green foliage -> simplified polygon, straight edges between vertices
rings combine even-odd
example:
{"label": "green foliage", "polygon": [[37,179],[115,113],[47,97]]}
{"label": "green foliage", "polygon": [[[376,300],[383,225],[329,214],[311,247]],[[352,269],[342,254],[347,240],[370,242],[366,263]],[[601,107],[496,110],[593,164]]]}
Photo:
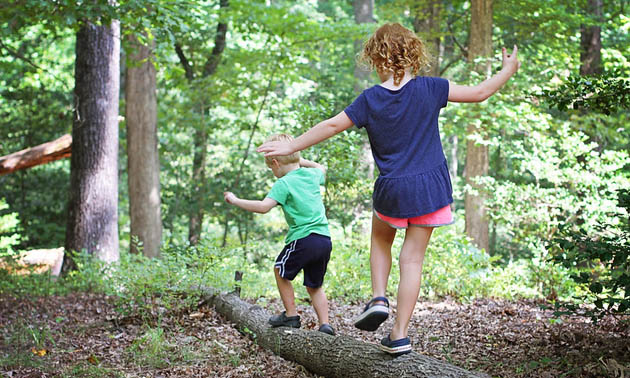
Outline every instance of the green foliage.
{"label": "green foliage", "polygon": [[3,352],[0,352],[0,366],[6,369],[16,368],[33,367],[37,368],[43,365],[40,357],[36,356],[33,350],[50,350],[55,344],[53,332],[46,326],[42,326],[38,324],[27,324],[21,320],[6,327],[2,327],[0,331]]}
{"label": "green foliage", "polygon": [[94,378],[105,377],[103,376],[118,378],[123,378],[125,375],[122,373],[118,372],[113,369],[93,364],[89,362],[85,361],[86,362],[81,362],[65,370],[60,376],[65,378],[68,377]]}
{"label": "green foliage", "polygon": [[552,90],[543,90],[542,95],[550,106],[562,111],[570,109],[579,109],[601,113],[608,115],[621,109],[630,109],[630,80],[627,79],[627,74],[607,72],[599,76],[587,76],[573,75],[569,76],[563,84]]}
{"label": "green foliage", "polygon": [[556,264],[560,264],[572,272],[571,277],[577,284],[582,285],[587,289],[586,293],[575,298],[582,303],[592,303],[594,307],[585,308],[569,303],[557,303],[556,308],[558,313],[579,313],[597,320],[608,314],[630,314],[630,190],[626,189],[618,191],[619,207],[623,210],[618,213],[618,223],[606,222],[589,229],[582,227],[576,228],[574,224],[565,224],[560,231],[559,235],[549,243],[554,252],[550,259]]}
{"label": "green foliage", "polygon": [[18,213],[3,213],[9,207],[4,200],[0,198],[0,258],[14,255],[15,251],[13,247],[19,243],[21,235],[18,232],[19,228]]}
{"label": "green foliage", "polygon": [[132,344],[126,351],[128,358],[132,360],[134,364],[142,367],[158,369],[166,367],[178,361],[185,360],[191,352],[188,347],[179,345],[173,342],[169,341],[167,335],[162,327],[159,326],[154,328],[147,327],[144,333],[134,340]]}

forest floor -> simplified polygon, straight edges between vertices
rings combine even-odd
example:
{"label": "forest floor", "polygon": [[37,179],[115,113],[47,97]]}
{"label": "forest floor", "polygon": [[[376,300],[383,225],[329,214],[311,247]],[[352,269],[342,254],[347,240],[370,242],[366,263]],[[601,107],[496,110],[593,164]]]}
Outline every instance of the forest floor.
{"label": "forest floor", "polygon": [[[102,295],[79,293],[61,297],[17,298],[0,294],[0,375],[7,377],[270,377],[278,378],[317,377],[299,365],[285,360],[260,347],[238,331],[211,308],[203,307],[184,313],[164,313],[158,318],[120,317],[111,301]],[[464,305],[450,300],[437,302],[422,301],[418,303],[409,329],[414,351],[471,370],[484,372],[494,377],[622,377],[630,375],[630,319],[606,319],[594,325],[585,318],[564,316],[556,320],[551,311],[540,308],[541,303],[528,301],[480,300]],[[376,344],[392,326],[392,317],[375,333],[360,331],[352,327],[352,320],[361,310],[361,305],[330,301],[331,323],[338,333]],[[303,328],[315,328],[315,316],[307,303],[300,306]],[[270,314],[281,307],[276,301],[266,305]]]}

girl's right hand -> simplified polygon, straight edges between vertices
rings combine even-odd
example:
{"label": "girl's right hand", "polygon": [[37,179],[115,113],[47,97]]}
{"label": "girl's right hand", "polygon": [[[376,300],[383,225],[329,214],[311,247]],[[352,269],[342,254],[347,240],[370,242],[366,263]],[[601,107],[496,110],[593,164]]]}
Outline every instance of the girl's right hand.
{"label": "girl's right hand", "polygon": [[509,56],[505,47],[502,48],[502,53],[503,57],[502,62],[502,67],[505,69],[509,69],[512,73],[512,74],[516,72],[520,67],[522,62],[518,61],[517,55],[518,49],[515,44],[512,52]]}
{"label": "girl's right hand", "polygon": [[263,144],[257,148],[257,152],[263,152],[265,156],[284,156],[289,155],[295,152],[291,148],[289,142],[283,141],[270,141]]}

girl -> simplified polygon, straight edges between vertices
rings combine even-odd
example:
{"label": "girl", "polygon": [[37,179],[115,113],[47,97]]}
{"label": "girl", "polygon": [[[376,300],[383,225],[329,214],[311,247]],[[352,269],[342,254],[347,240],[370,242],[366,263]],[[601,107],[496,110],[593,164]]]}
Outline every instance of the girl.
{"label": "girl", "polygon": [[398,227],[406,229],[405,238],[399,257],[400,275],[397,297],[397,314],[393,328],[388,336],[381,340],[381,349],[395,357],[412,351],[407,333],[409,324],[419,293],[423,260],[433,228],[453,223],[449,204],[453,202],[451,182],[439,135],[438,124],[439,111],[449,102],[481,102],[488,98],[507,82],[520,66],[517,56],[517,46],[509,56],[504,47],[502,70],[492,77],[475,86],[460,86],[441,78],[415,76],[429,63],[424,44],[415,34],[398,23],[381,25],[365,44],[361,58],[376,70],[381,82],[360,94],[350,106],[335,116],[318,124],[291,142],[267,142],[256,149],[268,156],[287,155],[318,143],[354,125],[366,128],[375,162],[379,170],[379,176],[374,185],[370,261],[373,296],[355,322],[357,328],[374,332],[389,315],[389,303],[385,296],[392,261],[391,248]]}

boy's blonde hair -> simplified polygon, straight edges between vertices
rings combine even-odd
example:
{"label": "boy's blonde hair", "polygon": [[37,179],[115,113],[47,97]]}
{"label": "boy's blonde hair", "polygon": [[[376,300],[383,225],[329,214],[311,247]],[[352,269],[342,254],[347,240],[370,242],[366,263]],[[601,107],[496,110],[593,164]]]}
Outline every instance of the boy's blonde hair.
{"label": "boy's blonde hair", "polygon": [[[273,159],[277,160],[279,164],[284,165],[299,163],[300,159],[300,154],[298,150],[292,154],[288,155],[275,156],[271,157],[265,157],[265,161],[268,166],[270,166]],[[269,137],[266,142],[276,141],[280,141],[289,142],[295,139],[287,134],[276,134]]]}
{"label": "boy's blonde hair", "polygon": [[402,79],[406,68],[411,68],[412,74],[417,75],[423,69],[430,65],[430,56],[421,39],[415,35],[415,33],[398,23],[387,23],[378,28],[370,38],[365,42],[363,50],[359,57],[360,61],[379,72],[393,72],[394,85],[398,85]]}

